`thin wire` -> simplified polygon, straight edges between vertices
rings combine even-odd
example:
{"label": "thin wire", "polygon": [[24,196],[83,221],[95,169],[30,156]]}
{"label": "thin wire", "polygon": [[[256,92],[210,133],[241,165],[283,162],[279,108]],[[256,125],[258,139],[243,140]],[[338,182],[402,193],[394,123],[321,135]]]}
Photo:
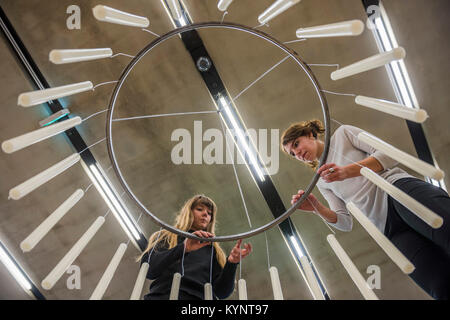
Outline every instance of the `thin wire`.
{"label": "thin wire", "polygon": [[330,91],[324,90],[320,90],[323,92],[337,95],[348,96],[352,96],[356,97],[358,95],[354,94],[350,94],[338,93]]}
{"label": "thin wire", "polygon": [[110,212],[111,211],[109,208],[108,210],[104,216],[102,217],[106,218]]}
{"label": "thin wire", "polygon": [[213,259],[214,247],[212,243],[211,244],[211,252],[210,267],[210,282],[209,282],[212,286],[212,267]]}
{"label": "thin wire", "polygon": [[[244,208],[248,221],[250,228],[253,228],[252,225],[249,215],[245,200],[241,186],[238,174],[234,163],[234,159],[232,159],[232,164],[235,177],[237,183],[241,198]],[[225,142],[226,144],[228,153],[231,159],[232,154],[228,143],[228,139],[227,138]],[[226,131],[223,123],[219,118],[220,123],[222,127],[222,132],[223,130],[225,137],[226,135]]]}
{"label": "thin wire", "polygon": [[170,116],[188,115],[195,114],[200,114],[213,113],[217,113],[220,111],[201,111],[199,112],[192,112],[174,113],[166,114],[150,115],[140,116],[124,118],[118,118],[111,120],[115,122],[118,121],[120,121],[131,120],[149,118],[152,118]]}
{"label": "thin wire", "polygon": [[268,265],[268,269],[270,269],[270,261],[269,250],[267,237],[266,232],[264,232],[266,244],[267,256]]}
{"label": "thin wire", "polygon": [[[151,256],[156,246],[155,244],[152,248],[152,249],[147,260],[148,265],[149,264]],[[160,236],[162,229],[161,227],[158,233],[158,234],[157,238],[155,242],[156,244]]]}
{"label": "thin wire", "polygon": [[226,10],[222,17],[221,22],[222,24],[223,22],[226,14],[227,16],[228,12],[228,10],[227,12]]}
{"label": "thin wire", "polygon": [[120,82],[117,80],[113,81],[104,82],[96,85],[92,88],[92,91],[96,90],[94,89],[100,86],[108,84]]}
{"label": "thin wire", "polygon": [[261,79],[275,68],[282,63],[291,56],[287,56],[280,61],[265,72],[248,86],[235,97],[233,99],[234,102],[237,99],[252,86]]}
{"label": "thin wire", "polygon": [[145,31],[154,35],[157,37],[159,37],[161,36],[147,29],[143,28],[140,30]]}
{"label": "thin wire", "polygon": [[288,44],[296,42],[306,41],[308,39],[304,38],[300,38],[302,39],[293,40],[285,42],[282,43],[284,44]]}
{"label": "thin wire", "polygon": [[181,277],[185,276],[184,275],[184,264],[185,250],[186,246],[184,243],[183,248],[183,254],[181,263],[182,271]]}
{"label": "thin wire", "polygon": [[239,266],[239,279],[243,278],[242,277],[242,257],[241,244],[239,247],[240,251],[239,249],[240,258],[239,263],[240,261]]}
{"label": "thin wire", "polygon": [[308,198],[306,198],[311,205],[314,209],[314,212],[317,213],[315,214],[321,218],[321,219],[330,230],[335,234],[336,234],[334,230],[330,227],[323,217],[319,214],[318,210]]}
{"label": "thin wire", "polygon": [[106,140],[106,137],[102,139],[87,147],[80,152],[78,153],[80,154],[89,149],[97,144],[102,142],[102,141]]}
{"label": "thin wire", "polygon": [[105,112],[109,110],[110,109],[107,109],[100,111],[93,114],[83,119],[82,118],[82,122],[83,122],[91,118],[92,117],[93,117],[97,115]]}
{"label": "thin wire", "polygon": [[135,56],[130,55],[122,53],[118,53],[113,55],[109,58],[112,58],[116,57],[120,55],[122,56],[126,56],[131,58],[135,58]]}

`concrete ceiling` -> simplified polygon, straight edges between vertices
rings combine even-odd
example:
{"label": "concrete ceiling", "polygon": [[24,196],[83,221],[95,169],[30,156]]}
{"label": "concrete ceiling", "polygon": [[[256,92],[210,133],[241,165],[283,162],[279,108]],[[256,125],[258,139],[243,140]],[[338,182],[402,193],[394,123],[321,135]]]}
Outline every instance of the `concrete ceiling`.
{"label": "concrete ceiling", "polygon": [[[50,291],[42,290],[40,283],[98,216],[106,214],[107,206],[95,188],[89,189],[85,196],[30,253],[22,253],[19,243],[26,237],[77,188],[85,189],[91,182],[79,164],[75,166],[19,201],[7,200],[10,189],[74,152],[69,142],[62,134],[10,155],[0,153],[0,239],[48,299],[88,299],[92,293],[119,244],[128,240],[113,215],[108,215],[105,224],[74,263],[81,269],[81,289],[68,289],[66,283],[69,275],[65,274]],[[142,202],[161,219],[170,223],[185,200],[197,193],[204,193],[213,198],[219,206],[218,235],[228,235],[250,230],[231,164],[174,165],[170,154],[177,142],[170,140],[174,130],[183,128],[194,134],[194,121],[202,121],[203,132],[210,128],[221,128],[216,114],[118,121],[113,127],[114,146],[119,164],[128,184]],[[56,86],[89,80],[96,84],[118,79],[130,59],[125,56],[77,64],[55,65],[47,60],[51,49],[111,47],[114,53],[136,54],[155,37],[151,34],[134,28],[97,22],[90,11],[96,4],[106,4],[121,10],[148,17],[151,31],[161,35],[174,29],[160,1],[83,1],[81,8],[81,30],[68,30],[66,9],[74,1],[2,0],[2,7],[50,85]],[[443,171],[449,172],[449,79],[447,75],[449,45],[446,38],[450,25],[445,15],[450,6],[449,1],[389,0],[385,5],[398,41],[407,51],[406,63],[419,103],[431,115],[424,126],[434,155]],[[187,52],[178,38],[173,38],[146,55],[131,73],[121,91],[116,105],[118,117],[181,112],[214,110],[211,98]],[[287,60],[240,97],[235,103],[247,128],[281,130],[292,122],[312,118],[323,119],[319,103],[304,73]],[[202,30],[200,34],[231,96],[236,95],[285,55],[263,41],[235,31],[225,30]],[[335,231],[337,238],[365,277],[368,265],[381,267],[381,289],[374,290],[380,299],[430,299],[427,295],[397,268],[356,221],[351,233]],[[28,108],[17,107],[17,98],[20,93],[34,90],[6,42],[0,42],[2,110],[0,121],[0,137],[2,141],[38,128],[38,122],[49,114],[44,105]],[[361,295],[327,243],[328,228],[316,215],[300,212],[291,216],[332,299],[362,299]],[[260,29],[281,41],[294,40],[296,28],[354,19],[367,20],[361,0],[305,0]],[[343,123],[358,126],[415,156],[415,150],[405,122],[400,119],[356,106],[349,97],[327,95],[331,117]],[[340,64],[344,66],[377,53],[377,47],[369,29],[356,38],[315,39],[289,45],[308,63]],[[329,78],[332,67],[312,67],[322,88],[333,91],[360,94],[395,101],[395,96],[384,67],[336,82]],[[267,231],[270,263],[278,268],[285,299],[312,299],[308,289],[277,227]],[[247,239],[253,244],[254,253],[242,263],[242,277],[247,280],[249,299],[272,299],[264,234]],[[313,173],[279,153],[279,171],[271,177],[286,207],[290,206],[291,195],[309,184]],[[133,260],[140,252],[131,243],[103,299],[129,299],[140,266]],[[236,165],[253,228],[271,221],[271,214],[245,165]],[[75,115],[85,117],[107,108],[113,85],[104,85],[95,90],[62,99],[63,104]],[[235,0],[224,20],[253,27],[258,25],[257,17],[273,0]],[[183,0],[194,22],[220,21],[222,14],[216,7],[216,1]],[[88,146],[105,137],[105,116],[104,112],[79,126],[78,130]],[[28,299],[1,265],[0,280],[0,299]],[[104,142],[90,149],[105,170],[111,165]],[[145,214],[138,222],[146,238],[159,228]],[[141,213],[128,198],[123,198],[136,221]],[[123,193],[111,170],[108,175],[117,189]],[[221,244],[228,253],[233,243],[226,242]],[[317,189],[313,193],[323,201]],[[143,294],[149,292],[147,282]],[[237,299],[236,291],[229,299]]]}

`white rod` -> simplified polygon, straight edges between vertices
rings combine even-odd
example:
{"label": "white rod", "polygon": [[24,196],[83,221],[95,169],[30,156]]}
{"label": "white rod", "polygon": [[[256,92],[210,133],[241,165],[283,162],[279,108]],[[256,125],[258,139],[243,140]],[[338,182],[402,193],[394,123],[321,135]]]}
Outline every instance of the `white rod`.
{"label": "white rod", "polygon": [[243,279],[239,279],[238,284],[238,290],[239,300],[248,300],[247,292],[246,281]]}
{"label": "white rod", "polygon": [[299,38],[313,38],[332,37],[353,36],[357,36],[361,34],[364,30],[364,23],[359,20],[351,20],[330,24],[310,27],[304,28],[300,28],[296,30],[296,36]]}
{"label": "white rod", "polygon": [[205,283],[204,288],[204,300],[213,300],[213,291],[211,283]]}
{"label": "white rod", "polygon": [[82,123],[82,119],[77,116],[66,120],[59,122],[53,124],[30,132],[8,140],[2,143],[2,149],[4,152],[9,154],[17,151],[36,143],[54,136],[62,132],[72,128]]}
{"label": "white rod", "polygon": [[445,175],[443,171],[424,161],[410,155],[405,152],[400,150],[380,139],[366,132],[361,132],[358,136],[359,140],[368,144],[374,148],[384,153],[384,154],[423,175],[434,179],[439,180],[443,179]]}
{"label": "white rod", "polygon": [[91,81],[83,82],[61,86],[52,88],[23,93],[19,95],[18,100],[18,105],[25,107],[35,106],[52,100],[68,96],[83,92],[88,91],[93,89],[93,85]]}
{"label": "white rod", "polygon": [[277,0],[261,14],[258,16],[258,20],[261,24],[265,24],[294,5],[300,2],[300,0]]}
{"label": "white rod", "polygon": [[63,172],[75,164],[80,160],[80,155],[76,153],[72,155],[54,165],[19,185],[9,191],[9,198],[12,198],[14,200],[18,200],[25,196],[34,190],[50,180]]}
{"label": "white rod", "polygon": [[346,206],[348,210],[357,220],[384,251],[390,258],[405,274],[409,274],[413,272],[415,268],[413,264],[396,248],[386,236],[379,231],[376,227],[363,213],[359,208],[357,208],[353,202],[349,202]]}
{"label": "white rod", "polygon": [[405,119],[419,123],[423,123],[429,117],[426,111],[422,109],[411,108],[401,104],[384,100],[363,96],[358,95],[355,99],[355,103],[359,105],[367,107],[386,113]]}
{"label": "white rod", "polygon": [[142,292],[143,287],[145,282],[147,273],[149,268],[149,263],[145,262],[141,264],[141,265],[138,276],[135,283],[132,293],[130,297],[130,300],[140,300],[140,299]]}
{"label": "white rod", "polygon": [[229,6],[233,1],[234,0],[220,0],[218,4],[218,9],[223,12],[224,11],[226,11]]}
{"label": "white rod", "polygon": [[100,21],[129,26],[145,28],[149,26],[149,20],[145,17],[135,15],[112,8],[107,6],[102,5],[98,5],[93,8],[93,14],[96,19]]}
{"label": "white rod", "polygon": [[438,215],[401,190],[390,183],[371,170],[365,167],[360,170],[360,173],[372,182],[385,191],[396,200],[415,214],[421,219],[433,228],[437,229],[443,225],[443,219]]}
{"label": "white rod", "polygon": [[67,199],[50,215],[46,219],[27,237],[20,243],[20,247],[23,252],[28,252],[32,250],[41,240],[61,219],[84,195],[84,190],[78,189]]}
{"label": "white rod", "polygon": [[57,49],[53,50],[49,53],[49,59],[52,63],[57,64],[64,64],[85,61],[87,61],[111,57],[113,52],[110,48],[99,48],[97,49],[65,49],[61,50]]}
{"label": "white rod", "polygon": [[82,236],[72,248],[67,253],[47,276],[42,282],[41,285],[44,289],[49,290],[51,289],[78,256],[93,237],[106,220],[103,216],[99,216],[86,232]]}
{"label": "white rod", "polygon": [[269,268],[269,269],[271,281],[272,286],[274,295],[274,300],[283,300],[283,296],[278,271],[276,267],[273,266]]}
{"label": "white rod", "polygon": [[401,46],[390,51],[381,53],[365,59],[333,72],[331,74],[331,80],[337,80],[370,70],[383,66],[393,61],[402,59],[406,56],[406,52]]}
{"label": "white rod", "polygon": [[339,259],[343,265],[347,272],[366,300],[378,300],[378,298],[373,291],[369,286],[364,278],[358,270],[344,250],[339,243],[333,234],[329,234],[327,237],[328,242]]}
{"label": "white rod", "polygon": [[171,289],[170,294],[169,300],[178,300],[180,284],[181,280],[181,274],[179,273],[174,273]]}
{"label": "white rod", "polygon": [[308,285],[310,288],[313,296],[315,300],[325,300],[325,298],[321,289],[319,285],[312,269],[307,257],[304,255],[300,257],[300,262],[305,273]]}
{"label": "white rod", "polygon": [[182,11],[178,0],[167,0],[168,6],[172,14],[172,16],[178,20],[182,17]]}
{"label": "white rod", "polygon": [[115,253],[96,287],[91,296],[89,300],[101,300],[112,279],[117,268],[122,259],[127,247],[126,243],[121,243]]}

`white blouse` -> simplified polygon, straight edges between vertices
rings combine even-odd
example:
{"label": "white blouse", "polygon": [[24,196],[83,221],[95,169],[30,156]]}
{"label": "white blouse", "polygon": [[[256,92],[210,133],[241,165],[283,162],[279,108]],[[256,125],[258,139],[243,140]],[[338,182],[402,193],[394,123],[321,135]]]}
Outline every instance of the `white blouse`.
{"label": "white blouse", "polygon": [[[337,214],[337,223],[328,223],[337,229],[344,231],[351,231],[353,223],[352,217],[348,212],[346,208],[346,203],[352,201],[369,219],[382,232],[384,232],[388,210],[387,193],[378,187],[363,176],[359,176],[341,181],[327,183],[321,177],[318,181],[317,186],[319,190],[328,203],[330,208]],[[392,183],[402,178],[413,177],[401,169],[395,166],[399,163],[367,144],[360,141],[357,136],[362,130],[356,127],[348,125],[342,125],[335,131],[330,140],[330,147],[326,163],[334,163],[339,166],[343,166],[360,161],[370,156],[376,158],[385,169],[377,173],[382,177],[389,182]]]}

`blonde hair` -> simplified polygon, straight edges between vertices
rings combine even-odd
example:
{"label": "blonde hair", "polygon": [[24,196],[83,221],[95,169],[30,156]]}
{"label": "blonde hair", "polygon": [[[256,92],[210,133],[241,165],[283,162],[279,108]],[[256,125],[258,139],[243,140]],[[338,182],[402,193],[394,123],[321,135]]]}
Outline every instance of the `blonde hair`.
{"label": "blonde hair", "polygon": [[[309,136],[311,133],[316,140],[325,132],[325,128],[320,120],[315,119],[313,120],[304,121],[292,124],[284,131],[281,137],[281,148],[284,153],[288,154],[284,148],[288,143],[292,142],[299,137],[304,136]],[[316,170],[319,163],[318,159],[311,162],[303,162],[314,170]]]}
{"label": "blonde hair", "polygon": [[[203,195],[195,195],[195,196],[186,201],[175,220],[175,228],[186,232],[190,230],[194,221],[193,208],[198,205],[205,205],[211,212],[211,220],[206,230],[208,232],[215,234],[217,207],[213,200]],[[170,249],[177,245],[178,237],[177,235],[167,230],[161,230],[152,234],[148,241],[148,245],[144,252],[136,259],[137,263],[141,260],[143,256],[159,243],[164,241],[168,244]],[[213,245],[216,252],[216,258],[220,266],[223,268],[226,262],[226,256],[218,242],[212,242]]]}

